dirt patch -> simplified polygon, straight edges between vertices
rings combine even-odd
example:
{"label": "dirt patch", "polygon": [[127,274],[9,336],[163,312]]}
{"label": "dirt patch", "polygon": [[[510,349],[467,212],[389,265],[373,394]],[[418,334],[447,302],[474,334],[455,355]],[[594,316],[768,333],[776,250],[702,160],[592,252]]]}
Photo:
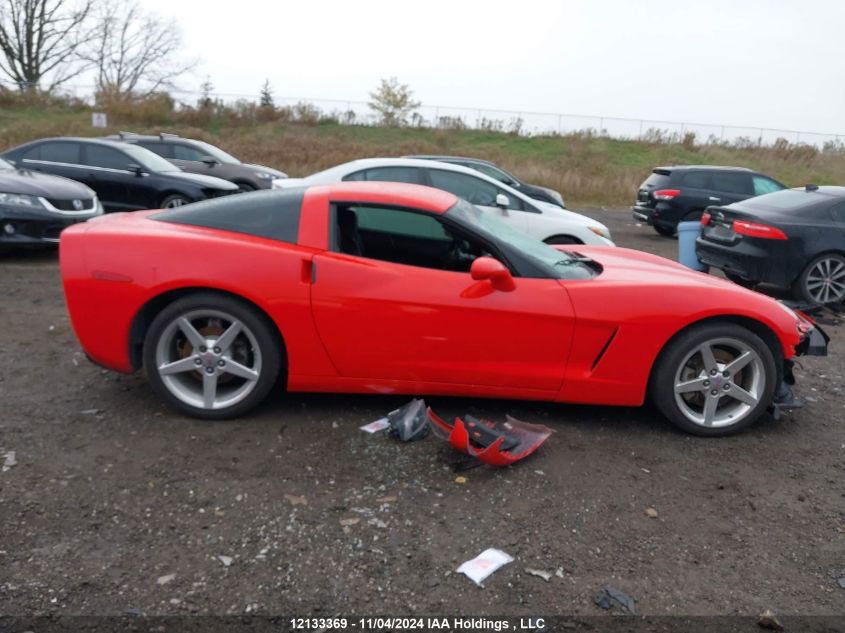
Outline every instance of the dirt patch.
{"label": "dirt patch", "polygon": [[[357,430],[404,402],[407,398],[327,395],[280,395],[249,417],[236,422],[206,423],[182,417],[163,407],[141,376],[122,376],[95,368],[81,353],[67,319],[55,255],[0,255],[0,398],[4,404],[0,432],[0,456],[14,450],[17,464],[0,473],[0,614],[144,614],[345,613],[602,614],[593,597],[609,584],[630,595],[642,614],[758,614],[768,607],[781,614],[841,614],[845,609],[845,591],[836,583],[845,568],[845,459],[843,327],[831,327],[831,357],[803,360],[796,371],[800,393],[812,399],[808,407],[776,422],[769,417],[741,436],[716,440],[697,439],[676,431],[652,409],[584,407],[510,401],[428,398],[442,415],[472,413],[503,420],[505,414],[552,426],[557,432],[531,459],[505,470],[478,468],[462,473],[467,482],[457,484],[452,451],[433,438],[408,445]],[[610,226],[619,244],[673,257],[677,243],[633,223],[625,210],[590,210]],[[500,548],[517,559],[488,578],[482,590],[453,570],[489,547]],[[550,571],[548,582],[525,569]]]}

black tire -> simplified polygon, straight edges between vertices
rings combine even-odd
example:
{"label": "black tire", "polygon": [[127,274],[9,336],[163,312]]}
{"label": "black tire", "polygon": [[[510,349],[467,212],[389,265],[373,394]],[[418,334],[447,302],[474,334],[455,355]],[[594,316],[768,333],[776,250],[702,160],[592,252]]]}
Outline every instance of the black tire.
{"label": "black tire", "polygon": [[671,237],[675,235],[676,231],[676,227],[669,227],[664,225],[654,224],[653,227],[656,232],[661,235],[667,237]]}
{"label": "black tire", "polygon": [[[152,387],[169,406],[192,417],[207,419],[226,419],[240,416],[260,404],[267,396],[281,374],[283,344],[268,318],[247,303],[235,298],[203,291],[179,299],[168,305],[155,317],[147,332],[143,349],[143,365]],[[186,317],[199,336],[211,343],[220,338],[236,320],[242,327],[221,352],[216,346],[202,347],[192,344],[186,331],[178,320]],[[160,370],[170,363],[181,362],[187,364],[188,359],[199,366],[177,370],[164,378]],[[211,408],[200,402],[206,395],[205,378],[212,380],[212,376],[205,376],[204,371],[213,374],[214,386]],[[236,368],[252,372],[253,376],[246,378],[230,372]],[[221,403],[213,402],[220,393]]]}
{"label": "black tire", "polygon": [[[690,327],[679,334],[669,342],[661,353],[652,372],[649,389],[653,402],[665,417],[677,427],[691,434],[708,437],[724,436],[736,433],[750,426],[765,412],[772,400],[779,376],[773,352],[759,336],[745,327],[730,322],[713,322]],[[735,375],[724,376],[722,372],[728,370],[731,359],[735,360],[746,351],[753,352],[748,363],[736,371]],[[716,362],[716,375],[707,370],[707,363],[700,349],[705,345],[709,347]],[[710,425],[705,423],[709,402],[715,402]],[[691,387],[676,396],[676,385]],[[756,404],[738,399],[749,395],[756,400]],[[696,422],[689,416],[701,416]]]}
{"label": "black tire", "polygon": [[732,282],[745,288],[752,288],[760,282],[745,279],[735,274],[723,270],[726,278]]}
{"label": "black tire", "polygon": [[187,196],[180,194],[172,194],[167,196],[161,201],[160,208],[165,209],[169,208],[173,208],[185,205],[191,203],[191,201]]}
{"label": "black tire", "polygon": [[[802,301],[815,304],[837,303],[845,300],[845,257],[837,253],[825,253],[812,260],[805,268],[793,284],[792,291],[795,298]],[[834,281],[836,285],[826,285],[818,280],[820,275]],[[828,266],[828,274],[824,274],[824,266]]]}
{"label": "black tire", "polygon": [[584,243],[580,240],[572,236],[564,235],[556,235],[558,236],[553,236],[546,239],[544,242],[550,245],[561,245],[580,244]]}

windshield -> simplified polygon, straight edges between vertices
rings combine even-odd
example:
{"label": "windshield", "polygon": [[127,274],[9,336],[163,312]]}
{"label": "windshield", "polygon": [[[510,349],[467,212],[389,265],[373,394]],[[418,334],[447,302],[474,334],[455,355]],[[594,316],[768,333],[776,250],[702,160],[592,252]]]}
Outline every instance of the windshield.
{"label": "windshield", "polygon": [[592,274],[579,259],[570,255],[512,228],[494,217],[462,199],[446,212],[445,216],[462,224],[471,226],[475,231],[492,238],[498,242],[504,242],[512,246],[548,273],[549,277],[565,279],[592,277]]}
{"label": "windshield", "polygon": [[192,143],[198,147],[208,155],[222,163],[229,164],[241,164],[241,161],[225,152],[217,147],[202,141],[192,141]]}
{"label": "windshield", "polygon": [[129,144],[123,144],[120,148],[142,167],[151,172],[169,172],[180,171],[178,167],[151,151],[140,146]]}
{"label": "windshield", "polygon": [[0,170],[8,170],[15,169],[13,165],[0,158]]}

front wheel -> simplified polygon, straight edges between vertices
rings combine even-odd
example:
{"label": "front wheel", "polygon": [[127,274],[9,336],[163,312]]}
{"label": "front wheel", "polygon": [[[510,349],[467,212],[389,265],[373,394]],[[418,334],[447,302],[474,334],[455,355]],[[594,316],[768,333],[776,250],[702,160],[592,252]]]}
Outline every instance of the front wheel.
{"label": "front wheel", "polygon": [[185,196],[180,194],[174,194],[168,196],[163,199],[160,205],[162,209],[176,208],[190,203],[192,201]]}
{"label": "front wheel", "polygon": [[280,373],[281,347],[267,320],[253,308],[237,299],[210,293],[198,293],[173,302],[160,312],[152,322],[144,342],[143,359],[145,370],[154,389],[169,405],[191,416],[209,419],[224,419],[238,416],[258,405],[268,394]]}
{"label": "front wheel", "polygon": [[721,436],[735,433],[753,424],[764,412],[772,400],[778,376],[775,360],[771,350],[759,336],[744,327],[731,323],[712,323],[693,327],[683,332],[670,342],[661,354],[652,375],[651,394],[657,408],[676,426],[689,433],[702,436]]}

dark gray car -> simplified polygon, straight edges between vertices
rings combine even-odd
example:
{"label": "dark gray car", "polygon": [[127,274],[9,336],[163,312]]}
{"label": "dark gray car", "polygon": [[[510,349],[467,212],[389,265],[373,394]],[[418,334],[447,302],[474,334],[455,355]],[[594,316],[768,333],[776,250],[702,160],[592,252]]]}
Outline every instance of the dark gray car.
{"label": "dark gray car", "polygon": [[156,136],[123,132],[106,138],[141,146],[155,153],[176,165],[186,172],[216,177],[227,180],[239,186],[242,191],[248,191],[271,188],[273,180],[287,177],[286,173],[264,166],[244,163],[214,145],[199,140],[183,138],[173,134],[161,134]]}

